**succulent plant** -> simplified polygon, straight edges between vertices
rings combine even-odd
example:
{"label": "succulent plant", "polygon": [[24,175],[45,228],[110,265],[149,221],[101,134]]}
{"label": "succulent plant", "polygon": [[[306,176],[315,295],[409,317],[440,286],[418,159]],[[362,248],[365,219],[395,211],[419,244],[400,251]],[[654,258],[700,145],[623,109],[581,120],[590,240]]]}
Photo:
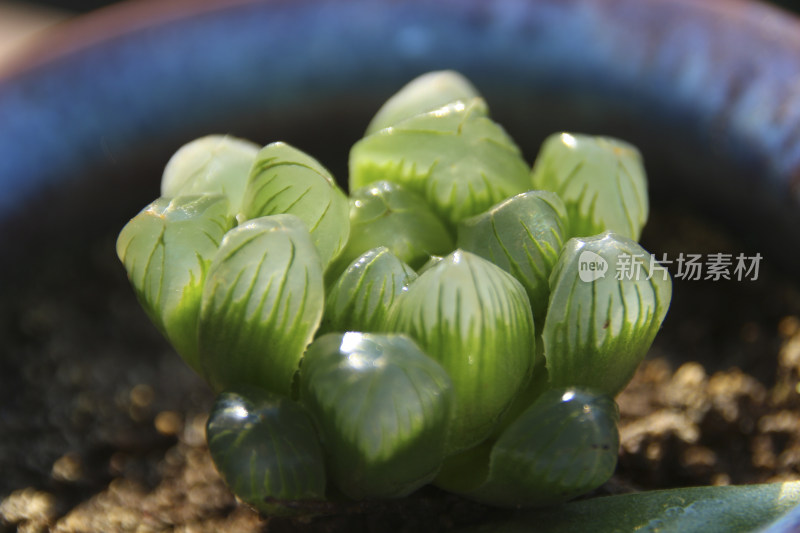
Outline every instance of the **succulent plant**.
{"label": "succulent plant", "polygon": [[[645,180],[638,152],[622,141],[566,134],[547,139],[532,172],[508,134],[489,117],[488,108],[474,87],[456,72],[430,73],[409,84],[388,102],[350,152],[349,199],[324,167],[310,156],[284,143],[273,143],[257,151],[247,142],[214,135],[184,146],[169,163],[160,198],[135,217],[121,232],[117,250],[144,309],[184,358],[220,394],[208,421],[208,442],[215,463],[234,493],[267,514],[315,513],[328,498],[374,499],[403,497],[428,482],[484,503],[501,506],[552,505],[596,489],[614,473],[618,445],[616,395],[626,384],[653,341],[672,297],[670,277],[636,241],[648,214]],[[626,258],[641,267],[640,276],[618,276]]]}

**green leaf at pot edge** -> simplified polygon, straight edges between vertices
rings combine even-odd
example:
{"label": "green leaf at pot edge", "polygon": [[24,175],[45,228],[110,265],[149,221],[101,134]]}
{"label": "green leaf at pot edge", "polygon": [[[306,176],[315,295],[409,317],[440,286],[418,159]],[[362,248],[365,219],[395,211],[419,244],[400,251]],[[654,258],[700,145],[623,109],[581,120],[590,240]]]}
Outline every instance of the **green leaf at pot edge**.
{"label": "green leaf at pot edge", "polygon": [[326,304],[321,332],[336,331],[352,331],[371,332],[380,331],[385,321],[386,314],[397,296],[418,276],[414,271],[383,246],[366,252],[349,266],[327,293]]}
{"label": "green leaf at pot edge", "polygon": [[280,141],[266,146],[258,153],[248,181],[242,215],[247,219],[279,214],[292,214],[304,221],[310,230],[314,244],[317,246],[323,265],[327,266],[340,252],[347,242],[349,231],[349,202],[328,171],[313,158],[297,149]]}
{"label": "green leaf at pot edge", "polygon": [[542,337],[550,382],[554,386],[584,386],[615,396],[630,380],[639,364],[646,354],[667,312],[671,298],[671,280],[668,273],[653,257],[634,241],[609,232],[583,239],[574,238],[567,242],[551,275],[551,294],[547,317],[542,332]]}
{"label": "green leaf at pot edge", "polygon": [[543,144],[532,170],[533,188],[552,191],[558,194],[566,205],[570,220],[571,237],[581,237],[593,235],[609,230],[637,241],[647,218],[649,209],[646,176],[641,157],[637,149],[628,143],[612,138],[563,133],[550,136]]}
{"label": "green leaf at pot edge", "polygon": [[350,234],[346,247],[329,270],[338,275],[343,269],[364,252],[384,245],[395,255],[413,268],[419,267],[433,254],[446,254],[454,250],[453,240],[445,226],[433,213],[422,198],[396,184],[385,181],[380,181],[352,192],[350,200]]}
{"label": "green leaf at pot edge", "polygon": [[323,453],[310,417],[300,405],[285,397],[250,387],[241,387],[219,394],[212,408],[207,425],[207,439],[210,453],[217,469],[227,484],[238,497],[267,515],[313,514],[314,503],[325,499],[326,476]]}
{"label": "green leaf at pot edge", "polygon": [[324,305],[324,293],[321,261],[305,224],[296,216],[285,214],[253,219],[228,232],[212,262],[203,294],[199,328],[200,355],[204,375],[217,391],[241,384],[250,384],[285,395],[290,394],[294,376],[305,348],[311,341],[320,322]]}
{"label": "green leaf at pot edge", "polygon": [[411,81],[389,99],[380,109],[370,123],[366,131],[365,136],[398,123],[419,114],[431,111],[457,100],[466,101],[481,96],[469,81],[457,72],[445,70],[429,72],[418,77]]}
{"label": "green leaf at pot edge", "polygon": [[613,399],[584,390],[570,388],[547,390],[501,434],[491,450],[488,472],[484,483],[465,494],[469,498],[492,505],[507,506],[541,506],[564,502],[599,487],[611,477],[616,466],[619,443],[619,435],[617,430],[618,412]]}
{"label": "green leaf at pot edge", "polygon": [[444,368],[420,351],[413,341],[402,335],[380,335],[350,332],[343,334],[327,334],[315,340],[306,353],[301,370],[300,386],[301,400],[313,415],[320,429],[333,478],[342,491],[353,499],[403,497],[433,479],[441,463],[452,399],[451,382]]}
{"label": "green leaf at pot edge", "polygon": [[590,531],[600,533],[644,532],[656,533],[755,533],[800,503],[800,481],[756,485],[699,487],[663,490],[594,498],[526,512],[506,521],[468,529],[472,533],[490,532],[505,533],[527,532],[533,529],[542,533],[559,533],[565,531]]}
{"label": "green leaf at pot edge", "polygon": [[385,330],[406,333],[417,341],[424,351],[443,366],[453,381],[456,401],[451,420],[452,425],[447,452],[451,453],[471,447],[487,437],[500,417],[530,378],[534,360],[534,326],[529,301],[522,285],[509,274],[490,262],[471,253],[457,250],[428,269],[403,292],[398,296],[389,313]]}
{"label": "green leaf at pot edge", "polygon": [[124,227],[117,240],[117,254],[124,265],[139,300],[148,315],[188,364],[199,373],[197,337],[198,318],[204,282],[212,257],[216,252],[224,235],[233,224],[233,219],[229,215],[229,200],[221,195],[183,196],[173,198],[159,198],[143,210]]}
{"label": "green leaf at pot edge", "polygon": [[537,323],[543,323],[547,308],[549,293],[549,276],[568,234],[566,207],[556,194],[546,191],[529,191],[507,199],[483,213],[462,221],[458,227],[458,247],[484,257],[513,275],[520,281],[527,291]]}
{"label": "green leaf at pot edge", "polygon": [[209,135],[190,142],[179,149],[171,158],[166,166],[162,177],[161,192],[163,197],[170,198],[181,195],[204,194],[222,194],[228,197],[230,204],[230,215],[234,216],[240,211],[250,170],[260,147],[252,142],[225,135]]}
{"label": "green leaf at pot edge", "polygon": [[481,212],[510,196],[529,189],[528,168],[518,148],[502,128],[487,117],[487,110],[484,101],[478,98],[466,102],[458,101],[431,112],[415,116],[362,139],[353,146],[350,153],[350,189],[355,190],[380,180],[392,181],[422,196],[440,218],[452,228],[461,220]]}

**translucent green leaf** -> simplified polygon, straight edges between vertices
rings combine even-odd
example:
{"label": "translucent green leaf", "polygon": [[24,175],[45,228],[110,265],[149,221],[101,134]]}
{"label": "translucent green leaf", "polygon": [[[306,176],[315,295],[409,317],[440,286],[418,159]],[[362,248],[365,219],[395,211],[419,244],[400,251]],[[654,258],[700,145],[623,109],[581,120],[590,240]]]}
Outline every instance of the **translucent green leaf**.
{"label": "translucent green leaf", "polygon": [[190,142],[179,149],[171,158],[166,166],[162,177],[161,192],[163,197],[170,198],[181,195],[218,193],[227,196],[230,203],[230,215],[236,215],[240,211],[250,170],[260,147],[252,142],[225,135],[209,135]]}
{"label": "translucent green leaf", "polygon": [[199,331],[201,359],[204,375],[216,390],[223,390],[239,384],[250,384],[289,396],[294,376],[305,348],[310,342],[321,320],[324,298],[321,261],[305,224],[294,215],[275,215],[251,220],[228,232],[212,262],[203,294]]}
{"label": "translucent green leaf", "polygon": [[241,499],[267,515],[284,515],[314,513],[315,503],[325,499],[326,476],[322,450],[311,419],[302,406],[285,397],[250,387],[244,387],[221,393],[213,405],[207,425],[207,441],[214,464],[231,490]]}
{"label": "translucent green leaf", "polygon": [[366,332],[379,331],[385,322],[387,312],[397,296],[418,276],[408,265],[401,261],[384,246],[365,253],[350,265],[327,293],[322,331],[359,331]]}
{"label": "translucent green leaf", "polygon": [[530,377],[534,359],[534,327],[529,301],[522,285],[509,274],[488,261],[468,252],[457,250],[428,269],[402,293],[397,298],[387,318],[387,330],[406,333],[418,342],[427,354],[443,365],[453,381],[456,400],[447,452],[469,448],[488,436],[498,419]]}
{"label": "translucent green leaf", "polygon": [[349,204],[346,196],[337,185],[330,173],[313,158],[301,151],[284,143],[278,142],[267,145],[258,154],[248,181],[243,209],[244,218],[248,219],[277,214],[292,214],[304,221],[310,230],[314,244],[317,246],[323,265],[327,266],[340,252],[347,242],[349,231]]}
{"label": "translucent green leaf", "polygon": [[486,479],[480,486],[466,493],[469,498],[493,505],[506,506],[540,506],[563,502],[597,488],[610,478],[616,466],[619,443],[617,427],[618,413],[615,403],[609,397],[577,389],[553,389],[544,393],[514,422],[501,434],[491,451]]}
{"label": "translucent green leaf", "polygon": [[344,334],[331,334],[320,337],[310,346],[302,365],[300,385],[301,399],[313,415],[321,431],[333,478],[342,492],[355,499],[398,497],[404,496],[433,479],[441,463],[452,397],[450,379],[442,367],[419,350],[412,340],[402,335],[375,335],[349,332]]}
{"label": "translucent green leaf", "polygon": [[477,98],[466,102],[459,101],[430,112],[415,116],[364,138],[354,145],[350,154],[350,189],[355,190],[380,180],[393,181],[423,197],[439,217],[452,227],[460,220],[479,213],[508,197],[529,190],[528,168],[517,147],[501,127],[488,118],[485,103]]}
{"label": "translucent green leaf", "polygon": [[[590,531],[600,533],[625,533],[634,531],[646,533],[751,533],[771,531],[763,528],[800,504],[800,482],[792,482],[736,486],[695,487],[644,492],[588,499],[519,514],[507,521],[474,528],[468,531],[475,532],[511,533],[535,531],[543,533],[558,533],[566,531]],[[788,528],[777,530],[788,532],[796,529]]]}
{"label": "translucent green leaf", "polygon": [[565,203],[569,214],[571,236],[576,237],[590,236],[609,230],[637,241],[648,216],[648,202],[646,176],[641,157],[637,149],[628,143],[612,138],[563,133],[550,136],[543,144],[533,167],[532,178],[534,188],[552,191],[558,194]]}
{"label": "translucent green leaf", "polygon": [[551,298],[542,336],[550,381],[553,386],[585,386],[615,396],[628,383],[637,367],[646,354],[667,312],[671,298],[671,280],[668,273],[653,257],[634,241],[607,231],[600,235],[583,239],[574,238],[567,242],[551,275]]}
{"label": "translucent green leaf", "polygon": [[346,247],[330,270],[338,274],[355,259],[365,252],[380,246],[385,246],[402,261],[415,268],[419,267],[433,254],[448,254],[454,249],[453,240],[445,226],[418,195],[405,190],[398,185],[385,181],[380,181],[350,193],[350,234]]}
{"label": "translucent green leaf", "polygon": [[462,221],[458,227],[458,247],[484,257],[513,275],[520,281],[527,291],[537,323],[545,318],[549,294],[549,276],[568,234],[566,209],[558,196],[548,191],[530,191],[510,198],[481,214]]}
{"label": "translucent green leaf", "polygon": [[219,195],[183,196],[171,199],[161,197],[144,209],[123,228],[117,240],[117,254],[124,265],[139,301],[151,319],[189,365],[197,371],[201,372],[198,360],[197,325],[203,286],[212,257],[216,252],[225,233],[234,223],[229,214],[229,203],[226,197]]}
{"label": "translucent green leaf", "polygon": [[410,82],[384,104],[369,124],[365,136],[396,124],[415,115],[431,111],[458,100],[467,101],[480,96],[478,92],[468,80],[458,73],[453,71],[435,71],[421,75]]}

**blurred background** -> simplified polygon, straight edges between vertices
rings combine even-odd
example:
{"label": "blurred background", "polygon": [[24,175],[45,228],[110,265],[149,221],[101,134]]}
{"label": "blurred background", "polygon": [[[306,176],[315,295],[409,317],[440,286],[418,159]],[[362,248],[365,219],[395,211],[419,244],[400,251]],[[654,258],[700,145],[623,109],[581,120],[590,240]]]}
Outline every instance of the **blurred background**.
{"label": "blurred background", "polygon": [[[83,13],[108,6],[117,2],[106,0],[43,1],[29,2],[0,0],[0,65],[17,50],[25,46],[25,42],[47,27]],[[795,0],[775,0],[769,3],[800,13],[800,7]]]}

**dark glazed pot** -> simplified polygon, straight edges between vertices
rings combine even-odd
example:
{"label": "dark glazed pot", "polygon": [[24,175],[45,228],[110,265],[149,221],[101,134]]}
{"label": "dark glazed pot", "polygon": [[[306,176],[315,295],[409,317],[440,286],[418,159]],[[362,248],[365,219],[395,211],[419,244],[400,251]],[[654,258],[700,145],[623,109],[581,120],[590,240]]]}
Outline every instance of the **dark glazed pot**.
{"label": "dark glazed pot", "polygon": [[[495,118],[506,127],[532,161],[544,136],[559,130],[616,135],[641,147],[651,180],[650,200],[655,207],[692,211],[725,225],[751,251],[764,254],[764,261],[790,272],[800,264],[800,20],[761,3],[741,0],[378,0],[204,0],[142,0],[93,13],[57,27],[0,76],[0,292],[8,299],[38,282],[24,276],[30,265],[47,261],[53,249],[83,254],[93,239],[111,235],[157,194],[161,169],[172,152],[189,139],[213,132],[230,133],[264,143],[283,139],[317,156],[344,183],[348,151],[382,101],[414,76],[429,70],[448,68],[461,71],[484,93]],[[103,240],[98,253],[113,255],[111,241]],[[17,371],[0,364],[7,377]]]}

